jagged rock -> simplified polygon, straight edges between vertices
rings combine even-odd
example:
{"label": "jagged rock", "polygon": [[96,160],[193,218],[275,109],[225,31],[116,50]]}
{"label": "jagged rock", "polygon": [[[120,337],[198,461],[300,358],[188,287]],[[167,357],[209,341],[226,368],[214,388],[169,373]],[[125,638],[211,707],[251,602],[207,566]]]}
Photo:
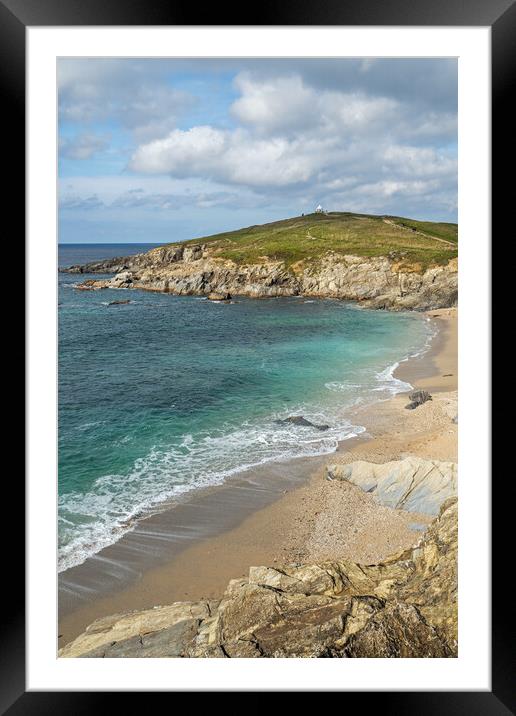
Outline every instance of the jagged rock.
{"label": "jagged rock", "polygon": [[128,271],[123,271],[117,274],[116,274],[114,278],[112,279],[113,287],[117,288],[122,287],[127,287],[133,284],[133,276],[132,272]]}
{"label": "jagged rock", "polygon": [[[432,526],[416,548],[395,556],[379,565],[360,566],[350,562],[330,563],[319,565],[293,565],[281,570],[265,568],[251,570],[249,581],[240,580],[230,585],[220,605],[217,618],[210,629],[212,649],[215,644],[229,656],[288,657],[368,656],[373,657],[422,656],[447,657],[456,655],[457,641],[456,572],[457,524],[456,499],[444,504],[441,516]],[[197,638],[191,656],[208,655],[199,652]]]}
{"label": "jagged rock", "polygon": [[345,480],[372,494],[376,501],[388,507],[432,515],[437,515],[441,506],[446,499],[457,494],[457,465],[452,462],[433,461],[415,457],[408,457],[403,460],[379,464],[362,461],[358,461],[347,464],[329,465],[326,469],[329,479]]}
{"label": "jagged rock", "polygon": [[362,630],[351,636],[344,650],[344,655],[349,658],[436,658],[454,656],[453,650],[443,642],[435,628],[428,624],[417,609],[412,605],[394,601],[384,608],[375,612]]}
{"label": "jagged rock", "polygon": [[[363,257],[328,253],[314,264],[303,261],[289,268],[282,262],[263,256],[263,263],[243,265],[217,256],[216,250],[204,244],[178,244],[156,248],[146,253],[60,269],[74,273],[117,273],[113,279],[100,279],[94,282],[96,288],[128,287],[184,295],[207,295],[217,293],[248,296],[254,298],[301,295],[361,301],[361,305],[372,308],[429,310],[456,305],[457,299],[457,259],[453,259],[443,266],[435,266],[423,271],[409,270],[399,261],[399,257]],[[131,281],[116,278],[131,273]]]}
{"label": "jagged rock", "polygon": [[428,391],[422,390],[418,390],[409,394],[409,399],[412,401],[404,407],[407,409],[414,409],[426,402],[432,400],[432,396]]}
{"label": "jagged rock", "polygon": [[328,430],[330,426],[325,424],[315,424],[308,420],[302,416],[290,416],[285,419],[281,419],[274,421],[278,424],[292,424],[300,426],[313,427],[319,430],[323,431]]}
{"label": "jagged rock", "polygon": [[63,267],[59,268],[59,272],[76,274],[117,273],[128,268],[132,260],[136,260],[138,256],[132,256],[130,257],[118,257],[92,262],[82,265],[73,265],[69,267]]}
{"label": "jagged rock", "polygon": [[186,262],[192,261],[196,261],[201,259],[203,255],[203,247],[198,245],[193,246],[188,246],[184,248],[182,259]]}
{"label": "jagged rock", "polygon": [[219,602],[177,603],[170,606],[100,619],[58,653],[62,657],[186,657],[237,658],[286,657],[401,658],[452,657],[457,655],[457,497],[442,498],[456,482],[455,464],[409,458],[380,466],[356,462],[338,469],[351,467],[350,476],[367,476],[362,466],[367,465],[376,491],[389,501],[400,502],[420,512],[423,506],[441,504],[440,512],[416,546],[373,565],[361,565],[347,560],[305,565],[293,564],[282,567],[252,567],[248,579],[231,580]]}
{"label": "jagged rock", "polygon": [[94,290],[99,288],[103,288],[103,286],[99,286],[97,281],[93,280],[94,279],[89,279],[75,287],[80,290]]}
{"label": "jagged rock", "polygon": [[358,565],[352,562],[329,562],[313,565],[289,565],[282,569],[262,567],[251,568],[248,579],[231,580],[220,602],[180,603],[147,611],[118,615],[95,622],[77,639],[60,650],[60,657],[190,657],[233,658],[332,657],[343,658],[452,657],[457,655],[457,500],[453,497],[443,504],[440,515],[431,525],[416,547],[393,556],[378,565]]}
{"label": "jagged rock", "polygon": [[89,656],[127,656],[139,656],[145,639],[145,651],[155,651],[158,641],[154,638],[156,634],[162,634],[164,630],[169,630],[169,643],[165,648],[169,650],[179,649],[179,640],[183,643],[184,637],[193,622],[198,623],[210,615],[211,606],[207,603],[182,602],[139,612],[130,612],[126,614],[118,614],[97,620],[90,625],[74,642],[65,646],[60,652],[60,656],[75,656],[77,651]]}
{"label": "jagged rock", "polygon": [[200,623],[198,619],[185,619],[167,628],[144,635],[138,635],[119,642],[115,641],[88,652],[85,656],[89,658],[149,658],[156,657],[161,658],[184,657],[189,644],[195,637]]}

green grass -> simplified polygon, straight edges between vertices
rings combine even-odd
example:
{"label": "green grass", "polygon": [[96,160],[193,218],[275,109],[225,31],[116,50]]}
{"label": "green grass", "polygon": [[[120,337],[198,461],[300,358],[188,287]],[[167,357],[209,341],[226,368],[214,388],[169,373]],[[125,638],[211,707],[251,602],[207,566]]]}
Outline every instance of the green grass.
{"label": "green grass", "polygon": [[[315,263],[329,252],[373,257],[390,256],[407,265],[415,265],[416,270],[423,270],[432,265],[444,264],[457,255],[457,224],[423,222],[397,217],[379,216],[334,212],[327,214],[312,214],[192,240],[185,243],[204,243],[209,244],[216,256],[242,264],[260,263],[267,257],[272,260],[284,261],[288,268],[302,260],[306,263]],[[447,244],[432,237],[451,242]]]}
{"label": "green grass", "polygon": [[457,224],[440,222],[425,222],[398,217],[387,217],[403,226],[449,241],[456,244],[458,241],[458,228]]}

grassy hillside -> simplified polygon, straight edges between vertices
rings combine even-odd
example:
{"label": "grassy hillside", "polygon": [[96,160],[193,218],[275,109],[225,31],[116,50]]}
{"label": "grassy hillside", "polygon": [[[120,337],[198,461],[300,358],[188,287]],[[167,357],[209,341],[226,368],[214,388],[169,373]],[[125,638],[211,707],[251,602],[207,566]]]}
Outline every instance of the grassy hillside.
{"label": "grassy hillside", "polygon": [[440,222],[424,222],[408,219],[401,217],[388,217],[398,224],[405,227],[436,237],[449,241],[456,244],[458,240],[458,228],[457,224]]}
{"label": "grassy hillside", "polygon": [[186,243],[202,242],[210,245],[217,255],[242,264],[259,263],[266,257],[276,260],[283,260],[288,267],[301,260],[315,261],[330,251],[342,254],[351,254],[363,256],[390,256],[408,264],[419,264],[420,268],[447,263],[449,259],[457,256],[457,240],[458,228],[456,224],[421,222],[399,217],[366,215],[336,212],[326,214],[311,214],[198,239]]}

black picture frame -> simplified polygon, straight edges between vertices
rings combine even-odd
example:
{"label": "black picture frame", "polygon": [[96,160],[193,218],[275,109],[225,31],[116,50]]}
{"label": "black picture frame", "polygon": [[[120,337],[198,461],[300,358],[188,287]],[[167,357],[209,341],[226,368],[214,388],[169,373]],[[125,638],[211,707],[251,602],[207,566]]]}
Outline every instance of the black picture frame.
{"label": "black picture frame", "polygon": [[[331,0],[316,3],[303,0],[264,0],[239,15],[233,6],[230,14],[217,4],[206,7],[145,0],[0,0],[0,84],[4,109],[2,120],[7,143],[10,184],[9,210],[16,218],[18,227],[25,212],[25,28],[34,26],[121,25],[263,25],[454,26],[490,26],[492,34],[492,194],[493,236],[502,232],[504,214],[513,204],[514,181],[505,179],[512,176],[515,164],[512,144],[513,113],[509,111],[511,95],[515,83],[516,41],[516,3],[511,0]],[[358,695],[362,707],[380,707],[384,713],[409,714],[462,714],[483,716],[515,713],[515,688],[511,609],[507,604],[511,594],[504,572],[510,506],[505,485],[493,485],[492,554],[493,585],[492,602],[492,692],[389,692],[345,693],[345,704]],[[114,709],[121,694],[62,692],[25,692],[25,641],[24,546],[18,533],[4,552],[4,571],[8,574],[10,606],[3,609],[3,626],[0,647],[0,712],[11,715],[56,713],[83,714]],[[24,486],[21,480],[12,482],[9,505],[24,505]],[[500,431],[492,438],[492,454],[497,455],[496,447],[503,438]],[[504,287],[496,284],[491,297],[503,300]],[[21,264],[21,252],[17,249],[17,266]],[[139,696],[133,693],[130,698],[139,700]]]}

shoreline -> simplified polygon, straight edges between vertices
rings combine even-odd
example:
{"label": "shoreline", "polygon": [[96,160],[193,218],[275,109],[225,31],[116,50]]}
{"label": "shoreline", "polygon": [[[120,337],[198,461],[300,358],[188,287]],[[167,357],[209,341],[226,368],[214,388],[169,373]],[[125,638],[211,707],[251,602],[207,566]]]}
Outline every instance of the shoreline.
{"label": "shoreline", "polygon": [[428,350],[421,355],[401,362],[394,372],[394,376],[417,387],[433,392],[453,391],[458,389],[457,362],[458,328],[458,308],[446,308],[424,312],[436,325],[437,331],[433,338]]}
{"label": "shoreline", "polygon": [[[342,398],[338,391],[343,386],[339,386],[340,374],[330,379],[338,382],[325,384],[325,388],[334,390],[332,406],[321,383],[316,398],[308,407],[304,405],[305,394],[299,396],[295,404],[289,399],[277,410],[267,404],[265,417],[257,426],[251,423],[250,427],[269,432],[276,418],[283,418],[287,415],[303,413],[314,422],[328,424],[328,432],[321,433],[319,441],[295,427],[288,434],[280,456],[274,449],[277,434],[264,436],[271,441],[271,449],[252,451],[250,458],[242,448],[246,443],[245,435],[229,462],[210,470],[211,465],[198,465],[197,474],[190,475],[191,479],[172,481],[167,486],[166,471],[160,489],[161,495],[156,498],[150,490],[134,495],[130,505],[120,499],[112,505],[115,518],[110,520],[109,516],[100,522],[91,533],[71,534],[70,542],[58,550],[58,574],[62,574],[82,564],[124,538],[140,522],[158,513],[191,499],[194,495],[214,488],[219,489],[234,478],[258,470],[269,468],[274,471],[277,465],[301,459],[310,459],[334,452],[339,442],[346,441],[366,431],[365,425],[352,424],[347,418],[353,409],[353,405],[363,401],[369,404],[390,398],[397,391],[407,389],[393,374],[400,361],[407,360],[408,348],[404,358],[397,358],[403,349],[399,348],[375,367],[376,373],[371,374],[368,386],[351,386],[365,389],[369,395],[357,398],[356,394]],[[428,330],[429,320],[424,321],[424,314],[411,311],[400,311],[414,319],[426,333],[426,340],[418,352],[426,352],[434,334]],[[362,308],[351,301],[339,301],[328,299],[321,301],[307,301],[301,296],[296,296],[295,304],[305,303],[338,304],[357,312]],[[282,299],[272,298],[244,299],[247,304],[262,302],[273,304]],[[183,301],[207,301],[207,297],[175,296]],[[69,509],[67,502],[63,499],[63,515],[66,522],[66,513]],[[124,303],[143,303],[138,295],[135,300],[120,301]],[[146,460],[149,454],[148,445],[144,446],[148,451],[138,456]],[[236,446],[234,436],[227,433],[223,440],[231,439]],[[90,423],[76,426],[80,430],[89,427]],[[119,301],[100,301],[103,306]],[[370,308],[359,312],[371,315]],[[124,434],[120,441],[133,438]],[[89,518],[87,509],[84,518],[87,522]],[[185,433],[182,437],[188,440],[189,436]],[[381,311],[386,315],[393,312]],[[100,496],[93,494],[94,500]]]}
{"label": "shoreline", "polygon": [[[349,558],[364,563],[377,561],[400,549],[408,548],[419,538],[428,521],[425,517],[378,506],[371,497],[343,483],[329,483],[323,479],[325,464],[362,459],[385,461],[409,452],[435,458],[456,459],[456,427],[449,416],[456,408],[452,392],[457,388],[456,353],[456,308],[426,312],[439,329],[426,353],[400,363],[393,374],[398,379],[439,394],[438,399],[425,404],[415,411],[405,411],[406,394],[401,393],[386,401],[355,409],[354,413],[367,432],[342,442],[334,453],[265,466],[247,475],[203,491],[202,495],[151,516],[122,539],[83,564],[61,573],[59,607],[59,648],[71,640],[100,616],[180,601],[214,598],[221,593],[230,579],[245,575],[251,565],[340,558]],[[111,592],[81,601],[70,597],[79,574],[83,580],[84,594],[96,593],[98,580],[112,582]],[[207,509],[210,514],[210,526],[203,517]]]}

